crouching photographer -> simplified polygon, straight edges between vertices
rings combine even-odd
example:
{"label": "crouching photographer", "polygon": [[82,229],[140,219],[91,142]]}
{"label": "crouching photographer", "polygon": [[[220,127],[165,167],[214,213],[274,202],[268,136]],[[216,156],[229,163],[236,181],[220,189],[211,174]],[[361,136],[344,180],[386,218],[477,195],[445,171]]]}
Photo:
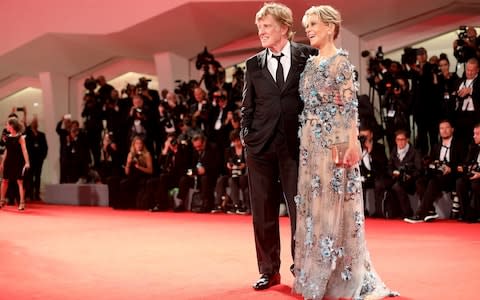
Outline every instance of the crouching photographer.
{"label": "crouching photographer", "polygon": [[169,191],[179,187],[179,181],[182,176],[187,173],[187,168],[191,159],[191,145],[188,143],[183,143],[179,142],[175,134],[171,133],[167,137],[161,151],[161,155],[159,157],[160,172],[159,176],[151,179],[147,183],[147,193],[149,193],[151,212],[155,212],[168,210],[171,206],[175,210],[182,210],[183,207],[176,205],[169,196]]}
{"label": "crouching photographer", "polygon": [[412,210],[408,196],[410,194],[415,194],[416,188],[415,182],[420,173],[421,167],[421,155],[414,149],[413,145],[409,143],[409,135],[407,131],[403,130],[400,130],[395,133],[395,146],[392,150],[388,164],[388,174],[392,177],[391,187],[391,191],[385,201],[384,206],[384,211],[385,217],[390,218],[400,215],[403,217],[407,217],[412,215]]}
{"label": "crouching photographer", "polygon": [[382,207],[382,201],[384,196],[387,171],[387,166],[388,160],[386,156],[385,147],[381,144],[374,141],[373,135],[373,131],[369,126],[361,125],[359,133],[359,138],[362,149],[362,157],[360,163],[360,170],[362,178],[362,184],[364,199],[367,199],[366,194],[366,189],[374,189],[374,210],[368,210],[368,205],[365,206],[367,215],[379,217],[383,216]]}
{"label": "crouching photographer", "polygon": [[214,204],[214,191],[216,182],[219,175],[220,166],[221,162],[218,161],[218,151],[214,144],[208,143],[206,137],[200,133],[196,133],[192,139],[192,145],[194,149],[192,157],[192,163],[188,166],[187,173],[180,178],[178,198],[182,200],[184,205],[187,203],[187,199],[190,187],[200,190],[192,196],[191,210],[197,212],[210,212]]}
{"label": "crouching photographer", "polygon": [[459,177],[456,182],[456,195],[454,196],[452,205],[453,207],[452,212],[460,219],[470,222],[477,221],[480,216],[480,124],[477,124],[473,130],[474,144],[470,146],[465,163],[458,167],[458,171],[462,176]]}
{"label": "crouching photographer", "polygon": [[[233,130],[230,135],[230,141],[232,142],[232,146],[227,149],[225,154],[226,166],[229,172],[229,175],[225,175],[220,177],[217,182],[216,189],[215,207],[212,211],[212,213],[222,212],[226,210],[229,213],[245,215],[250,213],[250,203],[248,193],[248,178],[246,172],[246,164],[245,160],[244,149],[240,139],[239,130]],[[227,209],[228,196],[226,191],[226,187],[230,187],[230,198],[232,199],[233,205],[231,208]],[[242,196],[242,200],[240,197],[240,192]]]}
{"label": "crouching photographer", "polygon": [[432,150],[430,162],[426,166],[426,174],[417,184],[420,196],[420,205],[414,216],[409,217],[405,219],[406,222],[413,223],[424,222],[433,220],[439,217],[433,205],[441,195],[442,191],[449,192],[454,191],[455,183],[457,176],[457,165],[461,162],[464,152],[462,147],[453,136],[454,129],[449,120],[442,120],[439,124],[439,129],[441,142],[434,146]]}

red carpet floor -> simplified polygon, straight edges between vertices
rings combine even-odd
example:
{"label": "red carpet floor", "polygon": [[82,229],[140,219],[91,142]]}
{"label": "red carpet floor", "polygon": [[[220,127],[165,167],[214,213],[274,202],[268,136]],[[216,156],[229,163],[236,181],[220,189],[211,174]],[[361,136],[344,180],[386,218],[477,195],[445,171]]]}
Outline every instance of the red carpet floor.
{"label": "red carpet floor", "polygon": [[[32,204],[22,213],[11,206],[0,210],[0,299],[44,299],[53,300],[78,299],[300,299],[289,294],[293,278],[287,269],[290,264],[288,218],[282,218],[282,284],[267,291],[256,292],[251,289],[251,283],[258,278],[250,216],[179,213],[152,213],[141,211],[115,211],[109,208],[60,206]],[[387,285],[403,294],[398,299],[478,299],[480,264],[480,225],[443,221],[433,223],[412,225],[399,221],[368,219],[366,224],[368,245],[376,268]]]}

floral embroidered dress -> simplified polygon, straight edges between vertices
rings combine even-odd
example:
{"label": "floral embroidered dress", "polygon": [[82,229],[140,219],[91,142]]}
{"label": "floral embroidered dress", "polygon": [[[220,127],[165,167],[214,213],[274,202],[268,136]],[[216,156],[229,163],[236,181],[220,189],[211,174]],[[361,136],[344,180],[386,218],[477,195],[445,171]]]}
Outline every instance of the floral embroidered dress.
{"label": "floral embroidered dress", "polygon": [[398,294],[389,290],[375,272],[366,247],[364,225],[362,190],[358,164],[351,168],[346,168],[340,163],[352,134],[356,135],[358,123],[357,112],[356,86],[353,76],[353,66],[349,63],[345,50],[338,50],[335,56],[325,59],[309,58],[300,80],[300,93],[305,105],[300,117],[301,125],[299,133],[301,139],[298,194],[295,198],[297,206],[297,225],[295,237],[295,280],[292,292],[303,295],[304,299],[379,299]]}

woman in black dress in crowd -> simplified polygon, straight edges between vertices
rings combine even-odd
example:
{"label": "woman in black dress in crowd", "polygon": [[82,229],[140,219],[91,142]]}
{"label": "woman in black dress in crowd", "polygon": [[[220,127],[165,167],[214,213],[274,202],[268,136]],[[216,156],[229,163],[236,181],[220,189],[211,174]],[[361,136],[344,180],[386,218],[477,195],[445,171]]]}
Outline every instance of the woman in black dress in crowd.
{"label": "woman in black dress in crowd", "polygon": [[19,190],[20,202],[18,208],[20,210],[25,210],[25,198],[23,184],[23,180],[26,170],[30,167],[29,158],[26,146],[25,137],[22,133],[22,126],[17,118],[9,118],[7,122],[7,130],[9,133],[6,140],[6,147],[2,161],[0,165],[0,168],[3,172],[3,179],[1,187],[0,208],[6,204],[5,197],[8,187],[9,180],[16,180]]}

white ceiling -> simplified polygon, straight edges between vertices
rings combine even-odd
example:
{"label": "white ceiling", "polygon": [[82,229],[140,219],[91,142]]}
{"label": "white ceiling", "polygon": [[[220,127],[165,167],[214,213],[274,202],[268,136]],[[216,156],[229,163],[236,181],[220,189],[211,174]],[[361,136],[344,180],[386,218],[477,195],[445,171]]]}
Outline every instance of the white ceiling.
{"label": "white ceiling", "polygon": [[[0,56],[0,81],[19,76],[38,76],[38,72],[49,71],[64,74],[70,77],[115,58],[124,57],[152,60],[155,53],[170,51],[187,58],[193,58],[206,46],[216,54],[223,55],[214,49],[227,49],[231,52],[246,50],[235,48],[235,41],[254,38],[257,34],[253,16],[265,1],[237,1],[193,2],[181,5],[143,21],[130,24],[125,19],[127,25],[124,30],[107,34],[90,34],[46,33],[27,42]],[[450,31],[462,24],[473,25],[480,25],[480,0],[465,0],[461,1],[443,0],[426,0],[422,1],[402,0],[358,0],[333,0],[329,3],[339,9],[342,14],[344,27],[361,38],[365,45],[375,47],[382,44],[387,52]],[[296,37],[301,40],[304,34],[299,20],[306,9],[313,5],[318,5],[319,1],[301,0],[281,1],[291,7],[295,18]],[[132,5],[124,5],[123,9],[131,9]],[[2,31],[12,28],[0,28],[0,36]]]}

